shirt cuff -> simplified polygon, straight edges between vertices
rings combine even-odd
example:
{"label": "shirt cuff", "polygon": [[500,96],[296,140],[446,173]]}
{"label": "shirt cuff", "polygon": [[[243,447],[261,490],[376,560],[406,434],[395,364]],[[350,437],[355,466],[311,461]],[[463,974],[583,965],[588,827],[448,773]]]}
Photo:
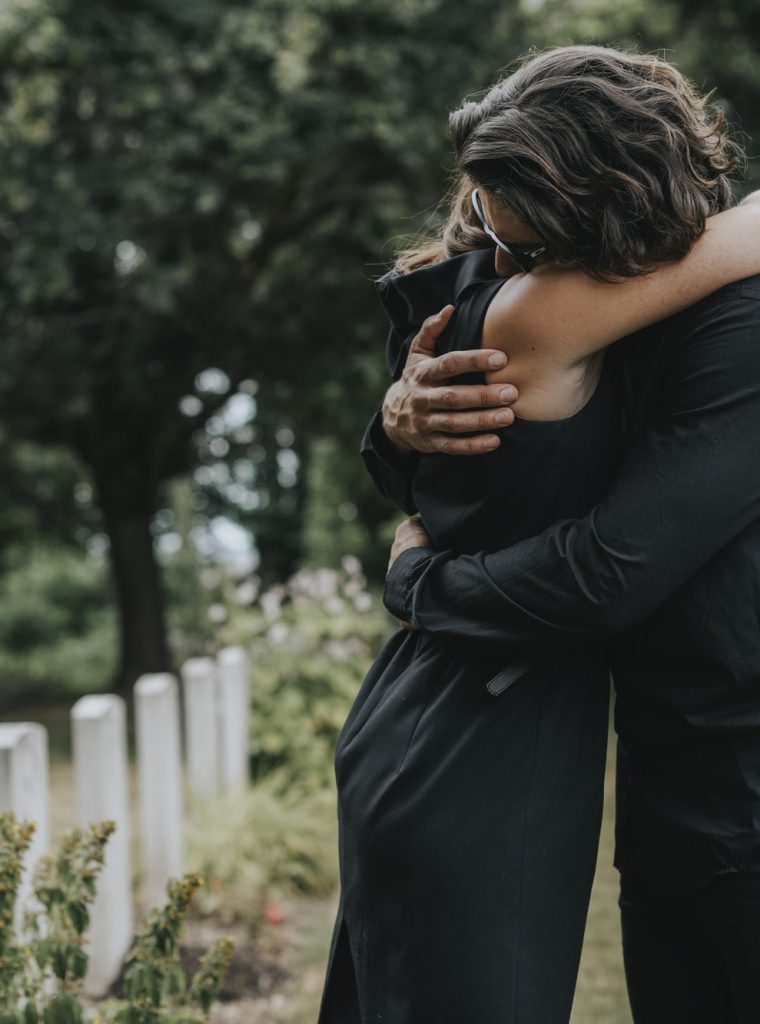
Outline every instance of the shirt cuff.
{"label": "shirt cuff", "polygon": [[392,470],[403,476],[413,476],[419,457],[420,453],[414,450],[404,451],[396,447],[384,431],[382,424],[382,406],[373,416],[368,425],[361,443],[361,454],[371,450],[377,458]]}
{"label": "shirt cuff", "polygon": [[422,547],[415,547],[404,550],[394,562],[385,579],[383,602],[388,611],[397,618],[415,625],[413,618],[413,590],[416,580],[435,553],[434,549]]}

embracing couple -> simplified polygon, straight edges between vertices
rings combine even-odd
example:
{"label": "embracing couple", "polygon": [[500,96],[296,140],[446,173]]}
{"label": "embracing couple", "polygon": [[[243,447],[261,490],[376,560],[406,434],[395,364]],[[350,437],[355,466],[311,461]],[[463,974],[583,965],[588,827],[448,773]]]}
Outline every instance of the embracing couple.
{"label": "embracing couple", "polygon": [[658,58],[598,47],[567,47],[532,56],[475,102],[463,104],[449,119],[460,173],[441,236],[403,254],[377,287],[393,323],[386,352],[393,383],[363,437],[362,456],[381,491],[410,516],[397,530],[385,587],[385,605],[402,622],[370,668],[343,727],[336,751],[341,891],[319,1021],[329,1024],[568,1024],[601,825],[610,671],[615,684],[618,748],[616,849],[626,975],[635,1024],[758,1024],[760,1008],[760,277],[760,202],[755,194],[732,208],[729,177],[743,157],[721,117],[674,67]]}

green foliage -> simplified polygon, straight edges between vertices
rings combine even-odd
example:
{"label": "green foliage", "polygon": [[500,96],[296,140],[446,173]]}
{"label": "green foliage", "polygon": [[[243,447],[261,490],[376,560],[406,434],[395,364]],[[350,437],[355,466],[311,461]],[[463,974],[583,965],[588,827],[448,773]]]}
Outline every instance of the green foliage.
{"label": "green foliage", "polygon": [[199,901],[200,910],[228,920],[240,918],[255,926],[260,921],[268,898],[275,896],[323,896],[331,893],[338,881],[336,833],[336,796],[333,786],[315,781],[311,786],[303,782],[295,785],[285,772],[277,771],[256,783],[242,794],[227,794],[207,804],[194,806],[187,834],[188,862],[204,875],[207,885]]}
{"label": "green foliage", "polygon": [[[34,900],[25,910],[23,942],[14,935],[14,911],[25,858],[35,827],[29,823],[17,823],[12,813],[0,813],[0,1024],[84,1024],[84,1011],[79,998],[88,962],[85,946],[90,907],[96,895],[96,878],[104,863],[104,849],[116,825],[108,820],[84,830],[74,829],[63,837],[56,852],[42,857],[34,869],[32,884]],[[125,1005],[97,1013],[97,1024],[191,1024],[205,1020],[225,978],[233,952],[233,943],[228,938],[219,939],[204,955],[195,974],[188,980],[180,963],[178,944],[184,918],[193,895],[202,883],[200,875],[190,873],[167,884],[167,904],[152,911],[127,958]]]}
{"label": "green foliage", "polygon": [[[85,831],[74,829],[64,835],[56,855],[44,855],[35,867],[33,878],[33,890],[38,907],[27,909],[24,918],[25,928],[32,937],[36,963],[43,977],[49,969],[60,984],[62,993],[78,990],[86,972],[87,956],[84,950],[84,935],[89,925],[89,906],[94,901],[96,889],[95,880],[104,863],[104,850],[107,842],[116,827],[112,821],[105,821]],[[69,1004],[63,999],[53,1013],[64,1020]]]}
{"label": "green foliage", "polygon": [[302,569],[284,583],[261,594],[254,608],[230,607],[230,617],[220,639],[225,643],[246,643],[252,651],[252,690],[251,737],[253,786],[243,794],[234,793],[194,806],[187,838],[189,862],[208,880],[201,904],[203,910],[257,922],[270,895],[327,895],[338,882],[336,797],[333,765],[336,742],[352,702],[375,653],[391,631],[393,620],[369,591],[358,559],[345,555],[341,569]]}
{"label": "green foliage", "polygon": [[256,781],[275,769],[281,769],[292,782],[304,781],[313,787],[331,781],[334,747],[345,716],[374,655],[388,635],[393,620],[369,590],[357,558],[345,555],[341,569],[301,569],[285,582],[262,594],[254,608],[230,608],[230,619],[219,636],[223,643],[245,643],[251,649],[253,666],[251,743],[253,776]]}
{"label": "green foliage", "polygon": [[[160,501],[161,483],[199,469],[192,522],[228,514],[255,531],[265,581],[283,578],[298,563],[337,565],[343,550],[358,553],[371,580],[382,579],[393,512],[375,493],[357,454],[362,429],[387,383],[383,364],[384,318],[369,280],[382,269],[389,236],[424,228],[443,189],[448,162],[445,114],[466,94],[484,87],[511,58],[531,47],[587,40],[661,50],[705,89],[717,84],[719,99],[750,135],[760,135],[760,7],[742,0],[713,4],[667,1],[543,0],[509,4],[423,0],[389,4],[376,0],[235,0],[220,7],[211,0],[118,7],[63,0],[10,0],[0,15],[3,115],[0,140],[5,185],[0,196],[0,319],[4,341],[0,378],[0,459],[6,490],[0,502],[2,569],[14,544],[41,535],[80,545],[98,524],[99,503],[128,587],[103,593],[102,608],[118,593],[132,595],[131,619],[156,581],[134,586],[133,571],[148,577],[143,561],[114,541],[118,514],[147,523]],[[72,674],[81,651],[87,688],[103,685],[113,666],[113,625],[104,618],[90,639],[47,606],[37,622],[27,614],[0,615],[15,632],[0,672],[25,686]],[[258,405],[252,423],[222,434],[210,429],[226,402],[246,386]],[[174,602],[181,631],[207,629],[204,607]],[[59,626],[73,641],[34,656],[35,638],[56,636]],[[286,448],[298,461],[296,479],[284,482],[278,466]],[[174,591],[192,593],[192,566],[185,561]],[[71,498],[76,481],[93,490],[95,503]],[[219,387],[202,383],[209,366],[221,371]]]}
{"label": "green foliage", "polygon": [[61,447],[45,447],[11,437],[0,429],[0,472],[3,482],[0,498],[0,572],[8,565],[12,555],[22,543],[38,543],[40,539],[81,550],[81,544],[94,526],[93,517],[83,498],[91,491],[87,484],[81,481],[82,469],[73,455]]}
{"label": "green foliage", "polygon": [[[29,848],[35,828],[32,823],[17,823],[14,816],[3,813],[0,817],[0,1011],[5,1012],[6,1007],[13,1007],[33,996],[37,986],[29,979],[32,951],[16,939],[14,931],[14,920],[18,889],[22,877],[24,856]],[[6,1024],[23,1024],[19,1014],[7,1020]]]}
{"label": "green foliage", "polygon": [[110,601],[111,589],[105,565],[69,547],[35,545],[17,549],[6,556],[11,566],[0,578],[0,691],[10,698],[14,692],[21,693],[44,687],[47,691],[69,693],[98,691],[108,685],[115,663],[116,615]]}
{"label": "green foliage", "polygon": [[24,940],[15,937],[14,912],[24,859],[35,827],[28,823],[17,823],[12,813],[0,813],[0,1006],[7,1010],[13,1024],[30,1024],[41,1019],[46,1024],[80,1024],[83,1018],[77,998],[87,966],[87,956],[84,950],[84,934],[89,923],[88,907],[95,897],[95,879],[103,864],[103,850],[116,825],[107,821],[84,832],[74,829],[64,837],[56,854],[43,856],[35,867],[32,879],[34,902],[25,908],[23,916]]}
{"label": "green foliage", "polygon": [[184,977],[178,957],[178,943],[181,924],[193,895],[203,882],[199,875],[186,875],[181,882],[173,881],[167,886],[168,903],[165,907],[154,910],[149,917],[146,927],[127,958],[130,965],[125,978],[126,995],[130,1005],[154,1009],[160,1006],[166,993],[173,996],[183,993]]}
{"label": "green foliage", "polygon": [[[295,432],[294,450],[305,467],[313,433],[335,434],[352,446],[381,377],[383,318],[368,282],[388,236],[402,225],[415,229],[440,192],[446,148],[445,113],[465,91],[485,86],[492,68],[517,52],[509,9],[474,0],[466,10],[454,0],[419,0],[395,5],[373,0],[303,0],[155,2],[126,8],[65,0],[9,0],[0,17],[3,116],[0,141],[5,186],[0,197],[0,322],[5,340],[0,376],[0,421],[14,436],[72,448],[89,469],[116,553],[117,513],[147,518],[156,507],[158,485],[207,461],[202,428],[246,379],[259,384],[258,435],[234,443],[229,458],[249,457],[252,444],[262,448],[255,485],[260,501],[251,509],[218,488],[207,514],[230,509],[257,529],[266,573],[279,578],[298,564],[304,488],[279,481],[277,432],[284,416]],[[204,387],[201,373],[211,366],[224,372],[221,391]]]}
{"label": "green foliage", "polygon": [[[339,566],[345,553],[350,551],[359,558],[369,579],[376,581],[384,578],[394,531],[401,515],[398,511],[389,512],[389,505],[379,502],[376,489],[359,454],[359,440],[352,437],[343,438],[326,436],[315,439],[312,445],[306,480],[306,501],[303,538],[304,564],[310,567]],[[372,410],[366,406],[366,419]]]}
{"label": "green foliage", "polygon": [[[125,990],[127,1005],[116,1014],[113,1024],[169,1024],[176,1019],[188,1022],[201,1019],[193,1009],[193,1004],[199,1008],[205,1020],[227,972],[233,951],[233,943],[228,939],[218,940],[205,955],[189,984],[179,959],[179,938],[183,922],[193,896],[204,880],[197,874],[186,873],[180,880],[170,880],[167,886],[167,903],[150,914],[143,930],[127,957],[128,968],[125,977]],[[179,1016],[175,1016],[178,1007],[187,1007]]]}
{"label": "green foliage", "polygon": [[234,947],[230,939],[224,938],[216,942],[202,957],[198,967],[190,982],[189,991],[190,1001],[198,1004],[207,1015],[216,997],[222,982],[228,970]]}
{"label": "green foliage", "polygon": [[[583,0],[534,0],[504,4],[450,0],[302,0],[154,2],[123,7],[63,0],[9,0],[0,14],[3,191],[0,197],[0,320],[4,341],[0,378],[0,461],[9,495],[0,511],[2,542],[44,534],[82,543],[101,511],[121,568],[122,620],[132,620],[158,587],[117,527],[151,520],[165,482],[198,471],[193,522],[230,514],[256,533],[264,580],[282,579],[299,563],[337,565],[343,550],[358,553],[371,580],[381,580],[392,511],[373,491],[357,453],[362,430],[387,382],[383,363],[384,319],[370,281],[384,266],[390,236],[415,233],[431,221],[448,173],[446,114],[463,96],[485,87],[512,58],[531,47],[589,40],[661,49],[703,87],[718,86],[720,99],[751,135],[760,132],[760,7],[744,0],[719,3]],[[214,424],[231,395],[256,394],[257,411],[250,424],[221,433]],[[94,489],[95,506],[71,500],[72,483],[80,473]],[[298,463],[295,479],[279,472],[285,449]],[[154,637],[128,664],[161,648]],[[21,670],[23,680],[45,676],[40,665]],[[203,382],[207,369],[217,368],[217,387]],[[191,609],[199,629],[204,609]]]}

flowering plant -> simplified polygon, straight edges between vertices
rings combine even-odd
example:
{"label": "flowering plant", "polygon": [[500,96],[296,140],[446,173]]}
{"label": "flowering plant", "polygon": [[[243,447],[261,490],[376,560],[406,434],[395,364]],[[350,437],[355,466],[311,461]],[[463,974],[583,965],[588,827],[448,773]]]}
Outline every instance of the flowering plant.
{"label": "flowering plant", "polygon": [[229,967],[234,945],[228,938],[219,939],[204,956],[189,982],[179,961],[178,940],[185,915],[203,879],[195,873],[168,881],[166,905],[151,912],[127,959],[125,1002],[108,1010],[84,1007],[81,995],[88,962],[85,944],[90,918],[89,908],[95,899],[97,874],[103,866],[105,846],[116,825],[108,820],[84,830],[73,829],[64,836],[55,854],[41,857],[32,876],[33,902],[24,910],[22,935],[17,935],[14,924],[25,855],[36,827],[31,822],[18,823],[11,812],[0,816],[0,1024],[110,1024],[186,1024],[206,1020]]}

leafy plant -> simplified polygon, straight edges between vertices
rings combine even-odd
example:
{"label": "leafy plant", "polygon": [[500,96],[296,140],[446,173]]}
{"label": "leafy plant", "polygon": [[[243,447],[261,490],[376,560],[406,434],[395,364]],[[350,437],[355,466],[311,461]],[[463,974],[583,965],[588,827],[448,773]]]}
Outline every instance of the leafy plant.
{"label": "leafy plant", "polygon": [[[116,1014],[113,1024],[157,1024],[174,1020],[172,1007],[186,1006],[190,1012],[182,1015],[182,1021],[201,1020],[207,1015],[227,971],[234,946],[228,938],[219,939],[205,955],[189,984],[179,959],[179,937],[183,921],[194,893],[204,883],[200,874],[188,873],[179,880],[170,880],[167,886],[168,903],[150,914],[145,929],[126,958],[131,964],[126,974],[125,987],[128,1005]],[[204,1016],[193,1013],[194,1003]],[[168,1016],[161,1011],[169,1004]]]}
{"label": "leafy plant", "polygon": [[[14,931],[14,918],[18,889],[23,871],[23,858],[31,843],[35,828],[32,823],[16,823],[14,815],[4,814],[0,816],[0,1021],[4,1024],[15,1024],[15,1020],[22,1021],[22,1016],[9,1016],[8,1008],[17,1006],[22,999],[32,997],[37,986],[30,983],[28,973],[32,950],[17,941]],[[33,1016],[28,1024],[33,1024]]]}
{"label": "leafy plant", "polygon": [[112,820],[93,825],[87,832],[75,828],[65,835],[56,854],[43,856],[34,870],[33,891],[38,906],[25,912],[24,918],[26,929],[32,937],[35,962],[40,972],[40,991],[44,991],[43,983],[50,974],[57,980],[58,990],[45,1008],[45,1015],[62,1024],[82,1020],[82,1014],[75,997],[80,991],[89,960],[84,949],[84,936],[90,922],[89,907],[95,899],[96,889],[95,880],[104,863],[104,849],[116,826]]}
{"label": "leafy plant", "polygon": [[[90,919],[89,908],[96,896],[96,878],[104,862],[104,849],[116,826],[108,820],[91,826],[88,830],[73,829],[64,836],[56,853],[40,858],[32,877],[33,904],[24,911],[24,941],[15,936],[14,921],[24,857],[36,827],[30,823],[18,823],[11,812],[0,814],[0,1024],[85,1024],[85,1011],[79,997],[89,961],[83,944]],[[98,1013],[94,1024],[189,1024],[206,1020],[228,969],[234,945],[227,937],[219,940],[207,951],[189,983],[180,962],[178,942],[184,918],[193,896],[204,880],[195,873],[168,881],[166,905],[153,911],[129,954],[125,1004]]]}
{"label": "leafy plant", "polygon": [[83,948],[85,932],[89,924],[88,906],[95,898],[95,879],[104,862],[104,848],[115,827],[109,820],[92,826],[89,831],[72,830],[63,839],[56,855],[44,855],[35,867],[32,882],[34,902],[23,914],[25,937],[23,943],[14,936],[13,921],[23,869],[23,858],[29,847],[35,827],[32,823],[17,823],[13,814],[0,814],[0,923],[0,984],[2,1024],[80,1024],[83,1020],[82,1009],[77,997],[87,968],[87,956]]}

